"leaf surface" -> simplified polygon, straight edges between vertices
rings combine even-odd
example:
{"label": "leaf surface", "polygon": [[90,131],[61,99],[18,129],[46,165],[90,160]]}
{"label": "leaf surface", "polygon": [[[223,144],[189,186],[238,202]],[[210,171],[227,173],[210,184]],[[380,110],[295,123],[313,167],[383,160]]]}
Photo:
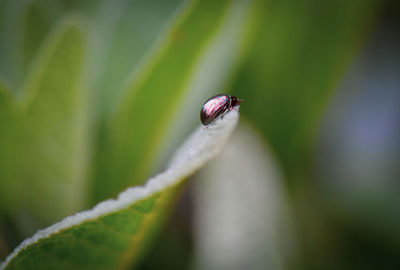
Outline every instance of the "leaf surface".
{"label": "leaf surface", "polygon": [[287,269],[291,253],[294,242],[290,217],[281,178],[282,176],[276,162],[259,134],[247,125],[240,124],[216,160],[206,166],[198,175],[200,181],[195,181],[194,196],[195,213],[194,220],[196,269]]}
{"label": "leaf surface", "polygon": [[132,259],[138,259],[143,253],[148,242],[154,235],[175,200],[183,184],[183,180],[202,166],[222,149],[236,125],[239,115],[236,111],[226,113],[223,118],[216,121],[206,129],[201,125],[176,153],[169,167],[162,173],[150,179],[144,187],[132,187],[119,194],[118,199],[112,199],[102,202],[92,209],[66,218],[62,221],[36,233],[33,237],[22,242],[7,259],[0,269],[126,269],[131,263]]}

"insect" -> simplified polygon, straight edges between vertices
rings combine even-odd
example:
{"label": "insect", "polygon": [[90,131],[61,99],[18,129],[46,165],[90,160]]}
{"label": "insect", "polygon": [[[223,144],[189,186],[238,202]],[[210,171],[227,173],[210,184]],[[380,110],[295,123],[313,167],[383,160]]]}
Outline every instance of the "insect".
{"label": "insect", "polygon": [[243,100],[236,97],[237,96],[223,94],[219,94],[210,98],[204,103],[200,112],[200,118],[203,125],[206,126],[208,125],[228,110],[237,110],[235,107],[239,105]]}

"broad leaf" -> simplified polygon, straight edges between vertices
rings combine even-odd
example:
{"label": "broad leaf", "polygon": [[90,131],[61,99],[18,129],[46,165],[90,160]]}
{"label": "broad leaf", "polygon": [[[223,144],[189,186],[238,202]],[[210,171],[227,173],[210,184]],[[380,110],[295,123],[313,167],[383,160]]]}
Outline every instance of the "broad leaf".
{"label": "broad leaf", "polygon": [[217,154],[224,146],[235,127],[239,117],[238,112],[232,111],[207,128],[200,126],[196,131],[182,146],[177,152],[170,165],[164,172],[150,179],[144,187],[136,187],[130,188],[120,194],[116,200],[111,199],[103,202],[92,209],[79,213],[36,233],[33,237],[26,240],[7,258],[1,269],[118,269],[125,269],[131,264],[131,260],[139,258],[148,243],[149,238],[153,236],[175,199],[178,192],[183,184],[183,180]]}
{"label": "broad leaf", "polygon": [[[194,75],[196,69],[202,62],[202,57],[208,53],[208,49],[218,40],[219,30],[226,20],[231,19],[231,14],[248,14],[250,2],[223,0],[225,1],[195,1],[188,3],[178,15],[170,26],[169,31],[158,45],[127,87],[126,92],[108,123],[105,130],[109,130],[99,145],[102,149],[98,155],[97,168],[95,172],[95,187],[94,202],[98,201],[115,195],[124,188],[130,185],[143,183],[149,173],[150,166],[154,158],[154,154],[157,150],[177,107],[184,99],[184,94],[190,90],[192,81],[196,79]],[[208,79],[204,78],[203,85],[209,87]],[[210,61],[208,68],[211,73],[214,67]],[[244,36],[239,32],[235,37],[239,40]],[[226,47],[230,46],[232,39],[227,39]],[[247,17],[237,15],[238,19],[243,20]]]}
{"label": "broad leaf", "polygon": [[161,31],[165,26],[169,26],[169,22],[170,18],[176,15],[176,9],[183,4],[181,0],[173,0],[160,4],[159,0],[136,0],[132,1],[122,0],[114,1],[103,1],[96,9],[91,20],[90,48],[89,57],[91,62],[90,79],[91,86],[96,94],[96,100],[98,108],[96,112],[101,119],[110,114],[110,110],[114,107],[126,85],[127,81],[130,77],[132,72],[146,56],[149,49],[158,39]]}
{"label": "broad leaf", "polygon": [[44,38],[51,28],[55,21],[59,19],[63,11],[62,6],[58,1],[35,0],[33,1],[24,1],[2,0],[0,6],[0,18],[2,18],[0,25],[0,57],[2,61],[0,61],[0,68],[1,72],[16,88],[11,90],[19,90],[23,82],[24,78],[33,58],[44,39]]}
{"label": "broad leaf", "polygon": [[[49,35],[40,49],[35,59],[21,93],[21,97],[18,101],[12,96],[7,99],[8,107],[13,105],[14,113],[0,116],[6,119],[0,123],[1,129],[7,130],[8,136],[1,136],[7,147],[1,148],[2,162],[8,162],[0,166],[7,171],[1,178],[3,187],[1,191],[2,205],[12,212],[15,217],[22,215],[26,218],[21,224],[34,227],[48,224],[61,217],[75,212],[82,207],[82,201],[85,190],[83,181],[85,161],[86,136],[85,123],[87,92],[83,86],[83,63],[86,34],[82,30],[82,21],[74,17],[62,21]],[[13,127],[8,127],[10,122]]]}
{"label": "broad leaf", "polygon": [[28,68],[41,43],[50,29],[51,24],[50,20],[44,10],[39,6],[38,2],[33,1],[29,3],[25,9],[23,16],[21,40],[20,53],[21,60],[22,78],[26,75],[27,68]]}
{"label": "broad leaf", "polygon": [[292,232],[281,174],[276,162],[260,136],[252,129],[245,125],[239,125],[218,158],[203,169],[198,176],[200,181],[195,181],[195,186],[193,190],[195,201],[194,221],[196,269],[287,269],[294,242]]}

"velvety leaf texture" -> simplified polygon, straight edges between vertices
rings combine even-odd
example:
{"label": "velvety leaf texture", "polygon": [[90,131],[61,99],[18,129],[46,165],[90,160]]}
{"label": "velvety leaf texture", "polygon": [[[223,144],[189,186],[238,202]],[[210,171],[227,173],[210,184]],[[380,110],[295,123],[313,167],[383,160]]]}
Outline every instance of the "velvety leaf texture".
{"label": "velvety leaf texture", "polygon": [[26,240],[10,255],[1,269],[124,269],[128,266],[143,253],[148,242],[162,222],[175,200],[183,184],[183,180],[216,155],[224,146],[236,126],[239,116],[238,111],[228,113],[207,128],[200,126],[176,153],[169,167],[162,173],[150,179],[144,187],[136,187],[130,188],[120,194],[117,199],[104,201],[92,209],[79,213],[36,233],[33,237]]}

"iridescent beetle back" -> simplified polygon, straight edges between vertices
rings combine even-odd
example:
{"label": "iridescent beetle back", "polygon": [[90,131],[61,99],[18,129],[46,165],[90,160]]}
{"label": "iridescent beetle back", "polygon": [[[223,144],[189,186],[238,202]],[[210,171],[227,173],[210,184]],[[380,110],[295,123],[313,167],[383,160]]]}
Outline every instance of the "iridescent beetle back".
{"label": "iridescent beetle back", "polygon": [[234,109],[234,107],[238,105],[243,101],[240,99],[238,99],[234,96],[223,94],[219,94],[210,98],[204,103],[200,112],[200,118],[203,125],[207,126],[216,119],[230,109]]}

